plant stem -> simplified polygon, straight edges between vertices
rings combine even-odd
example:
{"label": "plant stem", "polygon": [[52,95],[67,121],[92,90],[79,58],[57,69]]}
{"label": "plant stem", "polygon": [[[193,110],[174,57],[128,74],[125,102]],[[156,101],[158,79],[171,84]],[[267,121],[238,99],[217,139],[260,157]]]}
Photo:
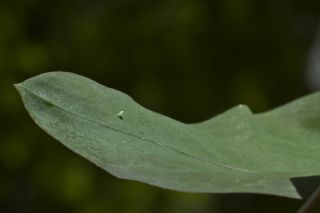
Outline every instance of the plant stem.
{"label": "plant stem", "polygon": [[320,185],[317,189],[306,202],[298,212],[299,213],[311,213],[320,212]]}

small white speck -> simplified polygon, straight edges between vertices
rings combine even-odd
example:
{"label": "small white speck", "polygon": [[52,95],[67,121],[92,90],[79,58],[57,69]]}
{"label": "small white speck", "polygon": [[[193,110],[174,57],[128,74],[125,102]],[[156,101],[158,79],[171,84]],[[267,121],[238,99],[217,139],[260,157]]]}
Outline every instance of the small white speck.
{"label": "small white speck", "polygon": [[119,117],[121,117],[124,113],[124,111],[122,110],[116,115]]}

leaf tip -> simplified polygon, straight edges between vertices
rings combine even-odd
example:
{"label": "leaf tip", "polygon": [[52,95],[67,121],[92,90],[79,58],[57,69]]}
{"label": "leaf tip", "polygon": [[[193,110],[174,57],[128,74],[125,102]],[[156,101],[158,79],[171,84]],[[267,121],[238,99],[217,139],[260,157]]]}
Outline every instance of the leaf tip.
{"label": "leaf tip", "polygon": [[20,92],[23,88],[24,87],[20,84],[22,83],[16,83],[18,84],[13,84],[13,85],[18,92],[20,93]]}

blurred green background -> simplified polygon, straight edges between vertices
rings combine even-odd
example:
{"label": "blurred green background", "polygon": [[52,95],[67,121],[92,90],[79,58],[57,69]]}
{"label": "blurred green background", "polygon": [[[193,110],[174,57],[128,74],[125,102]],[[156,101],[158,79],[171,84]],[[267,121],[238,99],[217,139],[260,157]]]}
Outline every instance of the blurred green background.
{"label": "blurred green background", "polygon": [[11,213],[55,212],[86,213],[136,213],[153,212],[157,213],[256,212],[294,212],[302,205],[302,201],[264,195],[234,194],[219,195],[182,193],[166,190],[135,182],[115,178],[67,149],[40,130],[28,116],[12,84],[47,71],[62,70],[80,74],[127,93],[143,106],[184,122],[197,122],[211,117],[239,103],[248,104],[254,112],[266,111],[310,92],[306,81],[306,61],[318,28],[320,2],[316,0],[287,0],[281,1],[235,0],[172,0],[152,1],[106,0],[89,1],[55,0],[39,1],[5,0],[0,2],[0,116],[1,120],[0,161],[0,212]]}

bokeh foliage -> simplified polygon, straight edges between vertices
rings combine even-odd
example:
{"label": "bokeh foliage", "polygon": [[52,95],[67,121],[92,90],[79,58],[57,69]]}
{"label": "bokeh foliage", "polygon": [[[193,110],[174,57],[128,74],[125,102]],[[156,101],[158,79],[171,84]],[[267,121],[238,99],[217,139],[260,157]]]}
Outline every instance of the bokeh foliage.
{"label": "bokeh foliage", "polygon": [[263,1],[245,0],[241,1],[221,0],[215,1],[205,0],[137,1],[121,0],[75,1],[6,0],[0,2],[0,114],[1,122],[0,159],[0,212],[73,212],[86,213],[115,212],[133,213],[138,212],[232,212],[278,212],[292,212],[301,205],[301,201],[258,195],[207,195],[173,192],[130,181],[116,179],[73,153],[54,141],[33,124],[27,115],[12,84],[41,73],[53,70],[64,70],[84,75],[110,87],[124,91],[146,107],[185,122],[198,122],[240,103],[248,104],[254,112],[264,111],[310,92],[305,83],[305,61],[317,28],[320,9],[319,1],[275,0]]}

